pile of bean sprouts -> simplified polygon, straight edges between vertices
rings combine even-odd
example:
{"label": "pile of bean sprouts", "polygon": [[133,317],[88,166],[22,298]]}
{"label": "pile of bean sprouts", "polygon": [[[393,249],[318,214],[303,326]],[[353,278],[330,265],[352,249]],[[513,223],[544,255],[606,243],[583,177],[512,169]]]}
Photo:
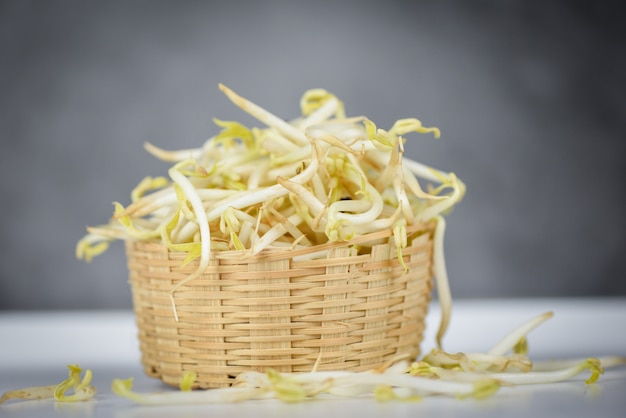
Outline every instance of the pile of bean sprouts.
{"label": "pile of bean sprouts", "polygon": [[[199,258],[198,268],[171,290],[173,310],[176,316],[174,293],[177,287],[198,277],[207,267],[212,252],[221,256],[251,257],[268,248],[298,249],[330,242],[345,241],[382,230],[393,231],[393,240],[400,262],[404,264],[401,250],[407,246],[407,226],[432,222],[436,224],[434,243],[434,270],[443,314],[438,339],[442,337],[448,324],[451,301],[443,253],[444,214],[460,201],[465,192],[465,185],[455,175],[419,163],[404,156],[405,135],[412,133],[440,135],[438,128],[425,126],[416,118],[399,119],[389,130],[382,129],[366,117],[346,117],[343,102],[323,88],[306,91],[300,100],[301,116],[288,122],[220,84],[219,88],[233,103],[262,123],[264,127],[247,127],[235,121],[213,120],[222,130],[198,148],[168,151],[147,143],[145,149],[158,158],[172,164],[167,177],[145,177],[132,192],[130,205],[125,206],[117,202],[109,224],[88,228],[88,234],[77,244],[77,256],[88,261],[105,250],[111,241],[128,239],[159,240],[171,250],[187,253],[184,264]],[[306,257],[319,258],[327,256],[324,251],[310,253]],[[359,252],[369,251],[366,246],[359,245]]]}

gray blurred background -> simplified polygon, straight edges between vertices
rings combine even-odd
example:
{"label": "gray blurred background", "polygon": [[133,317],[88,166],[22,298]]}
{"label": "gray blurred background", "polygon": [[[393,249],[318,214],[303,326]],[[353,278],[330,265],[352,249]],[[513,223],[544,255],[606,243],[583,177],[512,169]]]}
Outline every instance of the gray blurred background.
{"label": "gray blurred background", "polygon": [[453,298],[606,296],[626,294],[625,220],[626,44],[619,11],[602,2],[452,1],[334,1],[199,2],[193,1],[0,1],[0,197],[0,309],[131,308],[122,242],[89,264],[74,259],[75,244],[87,227],[107,221],[115,199],[127,204],[130,191],[143,176],[165,174],[168,166],[143,151],[144,140],[169,149],[195,147],[217,132],[211,117],[253,123],[217,90],[219,81],[284,118],[297,117],[299,96],[308,88],[325,87],[344,100],[348,115],[366,115],[386,129],[400,117],[416,117],[441,129],[442,139],[413,135],[407,145],[409,157],[456,174],[469,186],[466,198],[448,218],[446,248]]}

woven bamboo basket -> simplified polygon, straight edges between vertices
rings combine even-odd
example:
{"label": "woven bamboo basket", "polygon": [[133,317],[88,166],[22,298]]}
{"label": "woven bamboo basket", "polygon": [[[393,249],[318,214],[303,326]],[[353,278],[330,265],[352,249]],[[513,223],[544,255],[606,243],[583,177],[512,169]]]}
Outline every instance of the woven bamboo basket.
{"label": "woven bamboo basket", "polygon": [[[362,371],[372,369],[399,357],[416,358],[419,354],[432,287],[432,245],[434,224],[408,227],[408,245],[402,252],[405,268],[399,260],[391,231],[382,231],[341,243],[329,243],[302,250],[268,249],[253,257],[245,258],[237,251],[213,252],[209,266],[200,277],[179,287],[174,296],[179,321],[174,316],[170,298],[172,288],[196,269],[197,264],[180,267],[185,255],[170,251],[158,242],[128,240],[126,246],[131,286],[144,372],[170,385],[178,386],[185,370],[197,373],[196,388],[229,387],[237,375],[246,371],[310,372],[319,358],[318,370]],[[327,250],[326,258],[306,260],[305,254]]]}

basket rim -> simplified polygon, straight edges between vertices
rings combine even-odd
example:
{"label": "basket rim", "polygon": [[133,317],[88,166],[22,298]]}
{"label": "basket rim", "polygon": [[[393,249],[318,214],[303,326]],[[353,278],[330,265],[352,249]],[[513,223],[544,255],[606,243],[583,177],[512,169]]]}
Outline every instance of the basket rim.
{"label": "basket rim", "polygon": [[[391,237],[393,234],[393,228],[387,228],[371,233],[365,234],[343,241],[329,241],[322,244],[298,248],[282,247],[276,247],[266,248],[262,250],[257,254],[251,255],[249,249],[241,250],[221,250],[211,251],[211,257],[222,260],[245,259],[251,261],[255,261],[268,259],[277,260],[284,258],[303,256],[313,253],[343,247],[362,244]],[[436,224],[435,220],[419,223],[415,223],[406,227],[406,231],[407,237],[413,238],[434,231]],[[136,243],[166,247],[162,241],[158,239],[151,239],[145,240],[129,237],[124,240],[127,244]],[[175,253],[183,253],[182,251],[178,251],[167,248],[168,252]]]}

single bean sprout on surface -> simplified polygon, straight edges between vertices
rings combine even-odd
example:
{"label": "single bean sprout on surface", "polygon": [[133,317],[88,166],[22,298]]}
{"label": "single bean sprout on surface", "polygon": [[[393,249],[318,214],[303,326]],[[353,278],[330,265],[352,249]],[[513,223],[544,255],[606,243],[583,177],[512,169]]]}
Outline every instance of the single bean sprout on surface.
{"label": "single bean sprout on surface", "polygon": [[68,366],[68,378],[55,385],[37,386],[13,390],[4,393],[0,398],[0,404],[10,400],[29,400],[52,399],[58,402],[75,402],[91,400],[96,396],[96,389],[92,384],[93,372],[87,368],[81,378],[82,368],[77,365],[73,364]]}

